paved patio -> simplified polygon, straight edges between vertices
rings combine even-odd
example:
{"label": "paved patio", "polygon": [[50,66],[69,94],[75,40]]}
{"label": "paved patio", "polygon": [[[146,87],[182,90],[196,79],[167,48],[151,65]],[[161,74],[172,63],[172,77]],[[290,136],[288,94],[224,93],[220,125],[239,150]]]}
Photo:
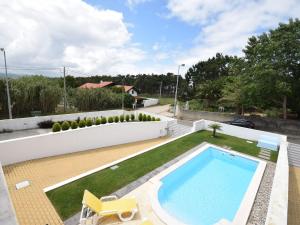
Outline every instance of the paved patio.
{"label": "paved patio", "polygon": [[300,168],[298,167],[290,167],[289,176],[289,193],[288,212],[288,225],[299,225],[300,217]]}
{"label": "paved patio", "polygon": [[[59,225],[63,224],[51,203],[45,194],[42,189],[82,173],[130,155],[166,141],[168,138],[160,138],[151,140],[103,148],[93,150],[58,156],[28,161],[4,167],[4,172],[10,193],[20,225],[47,225]],[[20,190],[16,190],[15,184],[25,180],[30,180],[30,186]]]}

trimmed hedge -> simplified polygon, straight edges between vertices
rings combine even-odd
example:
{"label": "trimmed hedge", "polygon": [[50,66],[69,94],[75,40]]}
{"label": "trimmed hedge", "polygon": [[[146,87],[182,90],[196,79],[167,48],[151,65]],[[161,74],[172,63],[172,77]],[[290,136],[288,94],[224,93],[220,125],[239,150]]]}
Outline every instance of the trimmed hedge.
{"label": "trimmed hedge", "polygon": [[114,118],[114,122],[117,123],[119,122],[119,116],[115,116]]}
{"label": "trimmed hedge", "polygon": [[70,127],[70,123],[68,121],[64,121],[61,126],[62,130],[64,131],[69,129]]}
{"label": "trimmed hedge", "polygon": [[61,131],[61,125],[57,122],[53,124],[52,129],[53,132],[57,132]]}
{"label": "trimmed hedge", "polygon": [[72,121],[71,124],[71,129],[77,129],[78,128],[78,124],[77,121]]}
{"label": "trimmed hedge", "polygon": [[148,115],[144,114],[143,115],[142,121],[147,121],[147,116]]}
{"label": "trimmed hedge", "polygon": [[[79,118],[77,120],[73,121],[67,121],[57,122],[53,124],[52,129],[53,132],[58,132],[62,130],[64,131],[70,129],[77,129],[78,127],[83,128],[87,126],[89,127],[93,125],[94,124],[98,125],[102,124],[111,123],[116,122],[114,123],[122,122],[127,121],[125,122],[133,121],[135,120],[135,116],[136,115],[133,114],[129,115],[125,115],[127,116],[122,115],[113,117],[108,117],[108,119],[105,117],[98,118],[98,117],[91,119],[93,118],[84,118],[84,119],[77,122]],[[138,117],[138,120],[142,122],[149,121],[160,121],[160,118],[150,117],[152,116],[140,113]]]}
{"label": "trimmed hedge", "polygon": [[86,121],[86,126],[90,127],[91,126],[93,125],[93,122],[91,118],[88,118]]}
{"label": "trimmed hedge", "polygon": [[113,117],[108,117],[108,123],[113,123],[114,121]]}
{"label": "trimmed hedge", "polygon": [[106,117],[102,117],[101,120],[101,124],[106,124],[107,122],[107,121]]}
{"label": "trimmed hedge", "polygon": [[96,125],[100,125],[101,123],[101,119],[97,117],[95,121],[95,123]]}
{"label": "trimmed hedge", "polygon": [[79,127],[82,128],[86,126],[86,121],[84,120],[80,120],[79,123]]}
{"label": "trimmed hedge", "polygon": [[143,114],[140,113],[138,116],[138,120],[141,121],[143,121]]}

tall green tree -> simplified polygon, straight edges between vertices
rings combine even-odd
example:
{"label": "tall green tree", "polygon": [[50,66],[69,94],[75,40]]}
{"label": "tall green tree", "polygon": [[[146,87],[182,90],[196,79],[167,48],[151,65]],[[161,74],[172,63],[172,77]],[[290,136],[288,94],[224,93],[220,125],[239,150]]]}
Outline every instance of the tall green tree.
{"label": "tall green tree", "polygon": [[289,100],[295,101],[300,99],[300,92],[295,88],[299,87],[300,77],[300,21],[297,19],[292,19],[286,24],[279,24],[279,27],[257,37],[251,37],[244,51],[247,64],[245,71],[255,84],[257,96],[260,100],[261,105],[267,107],[271,105],[279,107],[281,105],[283,112],[283,118],[286,119],[287,115],[287,108],[289,105],[292,109],[297,110],[300,116],[300,103],[296,104],[295,103],[289,104]]}

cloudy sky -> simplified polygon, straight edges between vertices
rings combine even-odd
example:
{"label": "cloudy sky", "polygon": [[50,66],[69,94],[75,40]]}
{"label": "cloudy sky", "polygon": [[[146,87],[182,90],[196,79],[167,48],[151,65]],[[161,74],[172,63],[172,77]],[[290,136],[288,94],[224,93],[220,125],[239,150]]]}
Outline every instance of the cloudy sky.
{"label": "cloudy sky", "polygon": [[[241,55],[248,38],[252,35],[256,35],[275,27],[281,22],[287,22],[289,18],[294,18],[300,15],[300,0],[172,0],[30,0],[0,0],[0,25],[1,29],[0,46],[6,48],[8,66],[11,73],[25,72],[21,69],[34,73],[38,69],[43,69],[46,73],[53,74],[61,72],[58,68],[65,66],[75,75],[99,74],[156,73],[176,72],[177,64],[186,63],[187,67],[202,59],[206,59],[218,52],[229,54]],[[0,70],[3,70],[3,61],[1,56],[0,61]]]}

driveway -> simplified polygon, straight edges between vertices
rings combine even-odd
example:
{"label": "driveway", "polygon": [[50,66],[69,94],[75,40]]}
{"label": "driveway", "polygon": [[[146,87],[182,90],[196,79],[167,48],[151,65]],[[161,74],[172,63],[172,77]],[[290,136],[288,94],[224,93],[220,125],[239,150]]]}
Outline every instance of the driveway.
{"label": "driveway", "polygon": [[0,141],[12,139],[17,138],[31,136],[36,135],[43,134],[51,132],[51,129],[29,129],[27,130],[22,130],[10,132],[4,133],[0,133]]}
{"label": "driveway", "polygon": [[169,117],[173,117],[173,114],[169,112],[170,104],[166,105],[162,105],[149,107],[145,108],[142,108],[139,110],[143,111],[157,114]]}

